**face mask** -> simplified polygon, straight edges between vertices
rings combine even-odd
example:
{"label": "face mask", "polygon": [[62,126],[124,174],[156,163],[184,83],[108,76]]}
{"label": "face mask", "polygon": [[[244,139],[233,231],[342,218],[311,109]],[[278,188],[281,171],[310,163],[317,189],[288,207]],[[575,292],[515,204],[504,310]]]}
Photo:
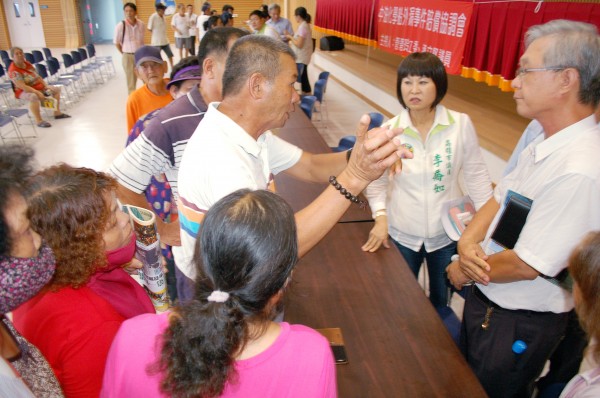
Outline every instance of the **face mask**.
{"label": "face mask", "polygon": [[124,246],[110,251],[106,251],[106,257],[108,262],[112,268],[119,267],[124,265],[131,261],[134,255],[136,246],[135,245],[136,239],[134,234],[132,234],[129,243]]}
{"label": "face mask", "polygon": [[55,270],[55,259],[51,249],[43,242],[37,257],[25,258],[21,258],[9,256],[0,256],[0,313],[4,314],[13,310],[34,296],[49,282],[53,275]]}

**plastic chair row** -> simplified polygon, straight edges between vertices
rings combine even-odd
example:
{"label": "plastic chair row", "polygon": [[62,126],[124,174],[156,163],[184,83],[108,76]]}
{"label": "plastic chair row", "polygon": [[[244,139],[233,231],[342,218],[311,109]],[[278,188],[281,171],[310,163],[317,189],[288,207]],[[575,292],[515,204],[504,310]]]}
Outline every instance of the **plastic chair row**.
{"label": "plastic chair row", "polygon": [[[331,148],[333,152],[339,152],[346,151],[354,147],[356,140],[356,136],[352,135],[348,135],[350,136],[345,136],[341,138],[339,142],[337,147],[333,147]],[[368,127],[368,130],[378,127],[380,127],[383,123],[384,116],[380,113],[376,112],[372,112],[368,114],[370,118],[370,123]]]}

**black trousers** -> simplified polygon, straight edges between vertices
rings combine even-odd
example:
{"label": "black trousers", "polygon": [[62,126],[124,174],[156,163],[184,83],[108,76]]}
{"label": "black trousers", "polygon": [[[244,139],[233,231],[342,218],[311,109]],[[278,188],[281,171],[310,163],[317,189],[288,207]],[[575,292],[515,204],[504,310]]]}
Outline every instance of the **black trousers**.
{"label": "black trousers", "polygon": [[307,69],[308,65],[304,64],[303,73],[302,71],[301,80],[301,88],[302,92],[306,93],[310,93],[312,91],[310,83],[308,78],[308,74]]}
{"label": "black trousers", "polygon": [[[543,369],[545,363],[564,336],[568,320],[568,313],[539,312],[524,310],[510,310],[504,309],[489,301],[475,285],[473,291],[466,299],[461,334],[461,348],[470,366],[486,391],[490,398],[531,397],[535,380]],[[526,350],[520,354],[515,354],[512,350],[512,345],[517,340],[521,340],[527,344]],[[482,327],[488,314],[488,329]]]}
{"label": "black trousers", "polygon": [[583,359],[585,349],[588,344],[588,337],[581,327],[575,310],[572,310],[569,314],[565,336],[561,341],[559,345],[550,358],[550,368],[548,373],[537,381],[536,385],[541,395],[546,388],[550,387],[555,389],[557,385],[565,386],[579,371],[580,366]]}
{"label": "black trousers", "polygon": [[191,43],[189,51],[190,55],[196,55],[196,36],[190,36],[190,43]]}

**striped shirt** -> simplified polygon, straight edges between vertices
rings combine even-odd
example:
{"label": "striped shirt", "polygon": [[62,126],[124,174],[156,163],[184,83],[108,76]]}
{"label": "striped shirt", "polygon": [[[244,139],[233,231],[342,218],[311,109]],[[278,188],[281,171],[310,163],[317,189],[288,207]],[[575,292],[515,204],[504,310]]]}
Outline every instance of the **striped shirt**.
{"label": "striped shirt", "polygon": [[151,177],[163,173],[165,174],[171,186],[175,199],[178,195],[177,186],[178,172],[183,153],[190,138],[206,112],[207,107],[198,89],[194,89],[185,96],[179,98],[160,110],[155,118],[151,120],[147,127],[113,162],[109,170],[116,178],[121,185],[136,193],[142,193],[150,183]]}

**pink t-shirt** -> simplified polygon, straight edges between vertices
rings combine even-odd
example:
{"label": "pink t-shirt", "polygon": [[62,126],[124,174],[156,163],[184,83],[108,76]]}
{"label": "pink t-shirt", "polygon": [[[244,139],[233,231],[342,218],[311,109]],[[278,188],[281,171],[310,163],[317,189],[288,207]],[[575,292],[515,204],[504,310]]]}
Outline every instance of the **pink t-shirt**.
{"label": "pink t-shirt", "polygon": [[[282,321],[280,334],[276,340],[267,350],[249,359],[237,361],[238,380],[236,384],[227,384],[222,397],[265,398],[263,397],[312,398],[322,397],[328,398],[337,396],[335,367],[332,353],[327,340],[316,331],[301,325],[291,325]],[[168,326],[168,313],[158,315],[146,314],[130,319],[123,323],[113,342],[107,360],[101,397],[166,397],[159,389],[161,375],[149,375],[145,368],[156,362],[160,352],[160,344],[156,344],[157,339]]]}

